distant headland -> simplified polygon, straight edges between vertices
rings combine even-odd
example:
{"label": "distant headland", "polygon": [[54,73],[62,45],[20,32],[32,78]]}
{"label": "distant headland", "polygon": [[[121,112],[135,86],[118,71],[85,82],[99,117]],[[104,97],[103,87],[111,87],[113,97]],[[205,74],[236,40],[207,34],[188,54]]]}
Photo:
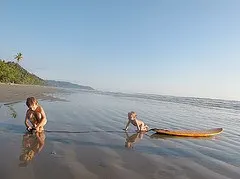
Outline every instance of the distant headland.
{"label": "distant headland", "polygon": [[94,90],[93,88],[89,86],[85,86],[81,85],[68,82],[64,81],[47,80],[46,80],[45,81],[46,86],[60,87],[65,88],[75,88],[89,90]]}

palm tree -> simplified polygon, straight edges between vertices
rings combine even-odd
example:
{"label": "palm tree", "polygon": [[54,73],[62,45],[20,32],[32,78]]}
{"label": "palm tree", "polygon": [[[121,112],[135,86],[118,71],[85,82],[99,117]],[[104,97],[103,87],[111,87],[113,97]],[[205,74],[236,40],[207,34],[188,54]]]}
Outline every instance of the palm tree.
{"label": "palm tree", "polygon": [[15,55],[14,59],[16,59],[19,64],[19,61],[23,59],[22,53],[17,53],[17,55]]}

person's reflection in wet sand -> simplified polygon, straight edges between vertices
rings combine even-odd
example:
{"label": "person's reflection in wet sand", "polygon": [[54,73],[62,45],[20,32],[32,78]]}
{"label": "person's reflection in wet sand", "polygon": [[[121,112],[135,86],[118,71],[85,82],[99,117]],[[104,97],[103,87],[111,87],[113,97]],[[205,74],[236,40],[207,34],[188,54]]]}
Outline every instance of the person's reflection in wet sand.
{"label": "person's reflection in wet sand", "polygon": [[22,144],[22,151],[20,156],[19,157],[20,162],[19,166],[22,167],[26,167],[29,163],[35,156],[37,154],[43,149],[45,141],[45,133],[43,132],[30,133],[28,132],[23,135]]}
{"label": "person's reflection in wet sand", "polygon": [[126,132],[126,138],[125,147],[128,148],[133,148],[133,144],[139,142],[143,137],[145,133],[145,132],[136,133],[130,136],[129,135],[126,131],[125,134]]}

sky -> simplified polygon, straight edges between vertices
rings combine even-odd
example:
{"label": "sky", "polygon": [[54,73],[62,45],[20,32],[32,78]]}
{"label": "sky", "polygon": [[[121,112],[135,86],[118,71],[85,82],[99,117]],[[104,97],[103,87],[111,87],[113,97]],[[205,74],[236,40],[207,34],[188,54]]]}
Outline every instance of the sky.
{"label": "sky", "polygon": [[77,0],[55,0],[27,1],[0,0],[0,59],[13,60],[15,54],[21,52],[25,58],[19,63],[26,69],[44,79],[63,80],[83,85],[87,85],[99,90],[122,92],[133,92],[180,96],[189,96],[240,100],[240,4],[240,0],[149,0],[89,0],[85,1]]}

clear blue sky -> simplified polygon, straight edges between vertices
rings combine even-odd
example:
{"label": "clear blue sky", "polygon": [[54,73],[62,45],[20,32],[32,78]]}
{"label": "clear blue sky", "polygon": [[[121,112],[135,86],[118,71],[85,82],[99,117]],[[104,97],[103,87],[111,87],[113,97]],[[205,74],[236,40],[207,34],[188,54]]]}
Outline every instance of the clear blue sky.
{"label": "clear blue sky", "polygon": [[45,79],[63,80],[91,86],[97,89],[128,92],[138,92],[185,96],[194,96],[240,100],[240,0],[109,0],[87,0],[83,1],[61,0],[22,1],[4,0],[0,4],[0,59],[11,60],[17,52],[23,53],[24,59],[21,63],[25,68]]}

